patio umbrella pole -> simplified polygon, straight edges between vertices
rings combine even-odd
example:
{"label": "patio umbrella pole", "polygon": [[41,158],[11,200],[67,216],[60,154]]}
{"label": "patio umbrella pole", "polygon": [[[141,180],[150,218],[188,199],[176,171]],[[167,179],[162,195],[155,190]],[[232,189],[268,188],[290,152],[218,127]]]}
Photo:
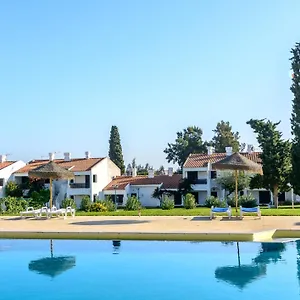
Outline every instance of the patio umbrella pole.
{"label": "patio umbrella pole", "polygon": [[238,200],[238,170],[235,170],[235,195],[236,211],[236,216],[237,216]]}
{"label": "patio umbrella pole", "polygon": [[50,209],[52,209],[52,178],[50,178]]}
{"label": "patio umbrella pole", "polygon": [[237,242],[237,246],[238,260],[238,264],[240,268],[241,263],[240,259],[240,255],[239,242]]}

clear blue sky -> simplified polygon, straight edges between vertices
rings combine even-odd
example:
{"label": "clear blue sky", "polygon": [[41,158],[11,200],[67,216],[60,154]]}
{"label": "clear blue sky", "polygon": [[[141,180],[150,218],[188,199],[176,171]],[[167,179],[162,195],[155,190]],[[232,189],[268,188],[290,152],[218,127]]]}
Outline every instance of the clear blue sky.
{"label": "clear blue sky", "polygon": [[221,119],[230,121],[234,130],[241,132],[241,141],[255,144],[255,138],[246,122],[251,118],[269,118],[274,121],[282,120],[281,128],[285,137],[290,138],[290,124],[291,100],[289,70],[290,48],[300,39],[299,24],[300,0],[254,0],[250,1],[230,0],[180,0],[128,0],[92,1],[58,0],[21,1],[2,1],[0,12],[0,97],[1,123],[0,153],[11,153],[10,158],[28,160],[45,156],[51,151],[71,152],[73,157],[84,155],[84,151],[90,150],[93,156],[107,156],[110,125],[117,125],[120,131],[126,164],[135,156],[138,164],[148,162],[156,167],[163,164],[167,167],[163,150],[169,142],[174,141],[177,132],[190,125],[197,125],[204,130],[204,139],[212,139],[212,130]]}

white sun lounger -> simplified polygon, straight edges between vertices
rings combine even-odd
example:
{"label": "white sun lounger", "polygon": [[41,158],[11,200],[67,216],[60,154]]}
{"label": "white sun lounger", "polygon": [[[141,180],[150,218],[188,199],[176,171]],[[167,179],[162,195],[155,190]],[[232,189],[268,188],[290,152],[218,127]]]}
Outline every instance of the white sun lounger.
{"label": "white sun lounger", "polygon": [[53,206],[52,208],[48,210],[47,214],[47,218],[50,218],[55,215],[56,216],[61,216],[65,214],[65,213],[64,209],[57,209],[56,206]]}
{"label": "white sun lounger", "polygon": [[226,208],[216,207],[212,206],[211,209],[210,215],[210,219],[213,219],[215,216],[215,214],[226,213],[228,216],[230,220],[232,214],[231,207],[232,206],[224,207]]}
{"label": "white sun lounger", "polygon": [[36,214],[40,211],[38,210],[40,209],[36,210],[32,207],[27,207],[26,211],[24,211],[20,212],[20,217],[23,218],[26,216],[36,216]]}
{"label": "white sun lounger", "polygon": [[256,213],[259,218],[261,219],[261,213],[260,208],[259,206],[252,208],[247,208],[240,206],[240,217],[243,218],[243,214],[248,213]]}
{"label": "white sun lounger", "polygon": [[44,214],[47,218],[48,208],[46,207],[42,207],[42,208],[35,211],[36,212],[35,215],[36,218],[41,218]]}

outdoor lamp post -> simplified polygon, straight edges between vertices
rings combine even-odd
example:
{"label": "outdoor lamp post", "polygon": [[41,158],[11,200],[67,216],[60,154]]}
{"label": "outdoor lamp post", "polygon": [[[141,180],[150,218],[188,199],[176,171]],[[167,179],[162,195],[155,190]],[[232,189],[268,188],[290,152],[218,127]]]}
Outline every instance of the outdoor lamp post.
{"label": "outdoor lamp post", "polygon": [[116,210],[117,208],[117,201],[116,190],[118,189],[118,185],[113,185],[114,191],[115,191],[115,195],[114,199]]}

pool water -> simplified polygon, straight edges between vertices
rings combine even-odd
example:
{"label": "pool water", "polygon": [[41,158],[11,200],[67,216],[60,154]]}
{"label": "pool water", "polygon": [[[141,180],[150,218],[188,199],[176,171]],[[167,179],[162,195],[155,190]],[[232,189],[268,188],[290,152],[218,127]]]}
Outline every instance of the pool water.
{"label": "pool water", "polygon": [[0,252],[1,284],[0,299],[45,300],[62,299],[66,300],[91,299],[111,300],[120,299],[156,299],[186,299],[190,300],[197,299],[257,299],[299,299],[300,289],[300,242],[278,243],[253,243],[189,242],[117,241],[43,240],[0,240]]}

